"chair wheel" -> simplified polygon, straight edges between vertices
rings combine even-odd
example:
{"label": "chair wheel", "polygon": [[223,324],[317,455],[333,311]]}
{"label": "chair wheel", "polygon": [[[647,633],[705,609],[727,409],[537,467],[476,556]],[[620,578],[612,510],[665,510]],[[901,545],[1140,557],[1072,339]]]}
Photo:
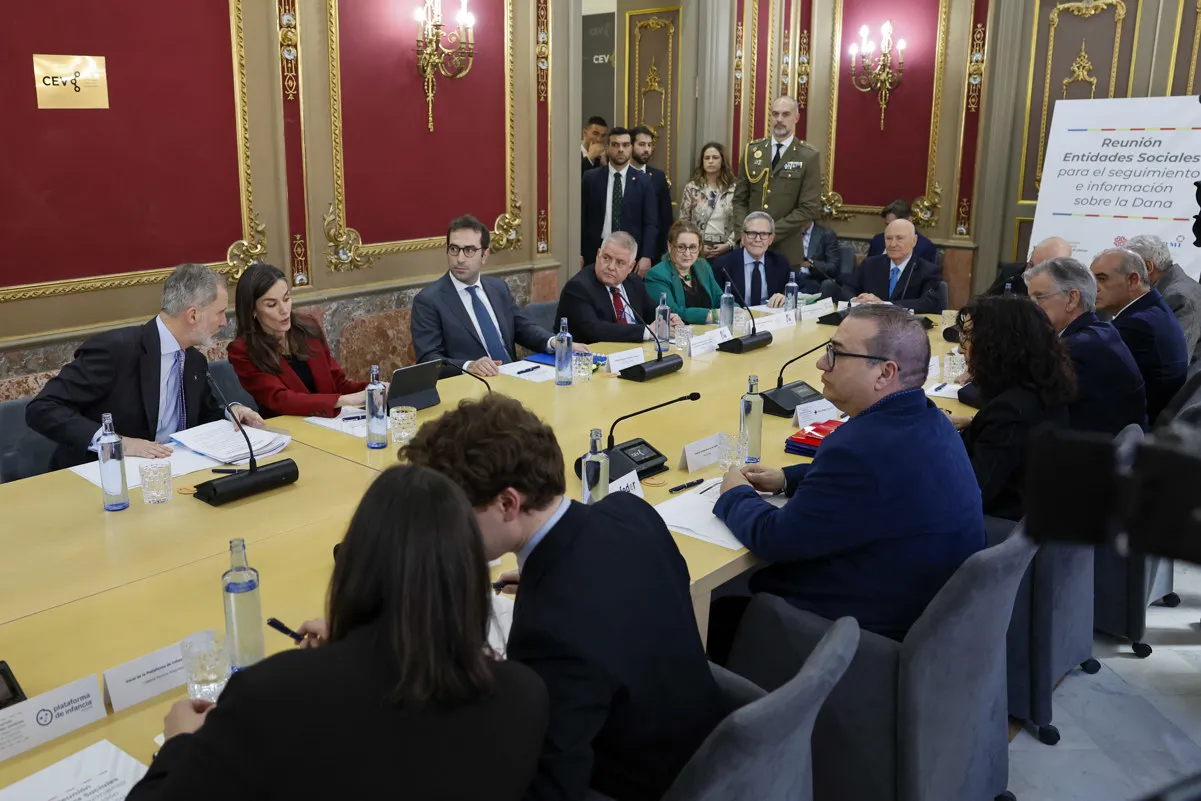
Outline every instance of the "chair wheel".
{"label": "chair wheel", "polygon": [[1006,791],[1002,793],[995,797],[995,801],[1016,801],[1016,796],[1010,791],[1006,790]]}
{"label": "chair wheel", "polygon": [[1152,654],[1152,647],[1143,642],[1136,642],[1132,644],[1135,655],[1140,658],[1146,658]]}
{"label": "chair wheel", "polygon": [[1101,666],[1098,660],[1094,658],[1090,658],[1081,663],[1080,668],[1086,673],[1091,675],[1099,672]]}
{"label": "chair wheel", "polygon": [[1174,592],[1170,592],[1161,599],[1163,605],[1170,608],[1174,608],[1180,605],[1181,599],[1179,595]]}
{"label": "chair wheel", "polygon": [[1038,739],[1044,744],[1050,746],[1056,745],[1061,740],[1060,733],[1056,727],[1052,725],[1046,725],[1044,726],[1039,726],[1037,732]]}

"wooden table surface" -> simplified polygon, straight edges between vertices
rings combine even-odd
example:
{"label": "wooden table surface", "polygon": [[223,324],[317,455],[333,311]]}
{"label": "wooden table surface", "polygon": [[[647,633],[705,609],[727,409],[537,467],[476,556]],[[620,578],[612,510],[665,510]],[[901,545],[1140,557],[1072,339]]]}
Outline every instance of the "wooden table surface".
{"label": "wooden table surface", "polygon": [[[297,461],[301,479],[292,486],[216,508],[181,495],[157,507],[142,504],[140,490],[132,490],[129,510],[104,513],[98,488],[66,470],[0,486],[6,522],[0,540],[0,652],[30,697],[144,655],[204,628],[224,628],[219,578],[228,566],[228,539],[239,536],[247,540],[249,561],[262,575],[263,613],[294,625],[321,613],[332,563],[331,549],[342,537],[354,508],[377,472],[397,462],[394,447],[369,451],[364,440],[293,418],[274,418],[269,425],[290,431],[295,441],[280,457]],[[669,498],[668,489],[694,477],[719,475],[717,466],[692,476],[676,467],[684,445],[719,431],[738,432],[738,403],[751,373],[759,376],[761,389],[773,388],[781,365],[793,356],[826,340],[835,329],[808,322],[774,333],[773,345],[745,355],[716,353],[685,360],[681,371],[640,385],[598,372],[591,381],[564,387],[501,376],[489,380],[494,390],[517,398],[555,429],[568,464],[568,495],[579,500],[581,486],[570,465],[587,449],[591,427],[607,432],[615,417],[692,392],[700,392],[700,401],[682,403],[618,424],[616,441],[643,437],[668,457],[670,470],[643,483],[644,495],[652,505]],[[182,687],[1,763],[0,787],[4,787],[104,738],[148,764],[167,708],[185,693]],[[752,556],[680,535],[675,537],[691,573],[698,624],[706,629],[709,591],[755,564]],[[807,460],[783,453],[783,441],[795,431],[790,420],[764,415],[763,462],[780,466]],[[487,390],[471,377],[455,377],[438,383],[442,404],[419,412],[418,423],[435,418],[462,398],[482,396]],[[789,367],[784,381],[803,379],[820,390],[819,351]],[[267,628],[268,653],[290,647],[291,641]],[[936,327],[931,332],[932,353],[940,356],[950,349]],[[208,479],[204,472],[174,479],[177,488]],[[940,406],[963,414],[972,411],[953,401],[938,400]],[[609,354],[631,346],[606,344],[595,349]],[[494,572],[514,566],[509,554]]]}

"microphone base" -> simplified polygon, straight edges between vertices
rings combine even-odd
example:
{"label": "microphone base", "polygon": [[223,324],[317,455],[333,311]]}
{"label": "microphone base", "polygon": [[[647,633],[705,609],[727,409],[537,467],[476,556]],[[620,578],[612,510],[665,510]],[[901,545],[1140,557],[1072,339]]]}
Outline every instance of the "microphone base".
{"label": "microphone base", "polygon": [[798,380],[770,390],[760,393],[764,403],[764,413],[780,417],[788,418],[792,417],[798,405],[819,399],[823,396],[805,381]]}
{"label": "microphone base", "polygon": [[[622,451],[616,446],[612,448],[607,448],[602,451],[609,456],[609,469],[610,481],[620,478],[631,472],[637,472],[637,465]],[[575,460],[574,465],[575,474],[582,479],[582,456]],[[644,477],[640,472],[639,479]],[[658,472],[668,469],[664,467]],[[626,446],[631,443],[621,443]]]}
{"label": "microphone base", "polygon": [[771,332],[757,332],[728,340],[717,345],[717,349],[723,352],[740,354],[766,347],[774,340]]}
{"label": "microphone base", "polygon": [[195,498],[213,506],[217,506],[294,483],[298,480],[299,473],[296,463],[289,458],[260,467],[256,471],[230,475],[204,482],[196,486]]}
{"label": "microphone base", "polygon": [[836,326],[840,325],[847,315],[848,310],[839,310],[823,315],[817,319],[817,323],[823,325],[832,325]]}
{"label": "microphone base", "polygon": [[643,382],[672,373],[679,371],[683,365],[683,358],[677,354],[670,354],[658,359],[631,366],[621,370],[618,374],[620,378],[637,382]]}

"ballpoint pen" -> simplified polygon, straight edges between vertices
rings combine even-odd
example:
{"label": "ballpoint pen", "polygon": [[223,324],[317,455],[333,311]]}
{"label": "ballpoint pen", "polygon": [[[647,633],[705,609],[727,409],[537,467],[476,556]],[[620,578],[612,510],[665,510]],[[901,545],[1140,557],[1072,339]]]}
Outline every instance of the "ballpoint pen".
{"label": "ballpoint pen", "polygon": [[538,365],[525,369],[517,371],[516,375],[521,375],[535,371],[539,369]]}
{"label": "ballpoint pen", "polygon": [[693,480],[669,489],[669,493],[675,493],[693,487],[700,485],[705,481],[702,477],[697,479]]}
{"label": "ballpoint pen", "polygon": [[947,385],[947,383],[942,383],[935,387],[934,391],[940,391],[944,389]]}
{"label": "ballpoint pen", "polygon": [[290,637],[297,643],[303,641],[304,637],[297,632],[291,629],[274,617],[266,619],[267,625],[285,635]]}

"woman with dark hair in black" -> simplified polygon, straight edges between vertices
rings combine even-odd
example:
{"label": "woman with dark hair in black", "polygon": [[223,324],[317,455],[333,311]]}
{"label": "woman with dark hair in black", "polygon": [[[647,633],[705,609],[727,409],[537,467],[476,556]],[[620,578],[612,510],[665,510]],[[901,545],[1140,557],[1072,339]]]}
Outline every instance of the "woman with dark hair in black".
{"label": "woman with dark hair in black", "polygon": [[970,374],[984,404],[974,418],[952,416],[952,420],[960,430],[980,486],[984,514],[1017,521],[1024,515],[1024,493],[1027,444],[1033,430],[1043,425],[1068,426],[1067,404],[1074,398],[1076,390],[1075,373],[1067,348],[1044,313],[1034,302],[1023,296],[985,296],[970,301],[957,316],[961,347]]}
{"label": "woman with dark hair in black", "polygon": [[477,521],[462,490],[442,475],[418,466],[396,466],[379,475],[362,499],[339,550],[329,588],[326,621],[314,620],[302,627],[307,647],[278,654],[233,675],[216,705],[186,699],[175,704],[164,722],[166,743],[128,799],[210,799],[231,795],[260,799],[436,799],[469,801],[522,798],[534,774],[547,726],[548,697],[540,677],[522,664],[498,660],[486,644],[491,612],[489,570]]}

